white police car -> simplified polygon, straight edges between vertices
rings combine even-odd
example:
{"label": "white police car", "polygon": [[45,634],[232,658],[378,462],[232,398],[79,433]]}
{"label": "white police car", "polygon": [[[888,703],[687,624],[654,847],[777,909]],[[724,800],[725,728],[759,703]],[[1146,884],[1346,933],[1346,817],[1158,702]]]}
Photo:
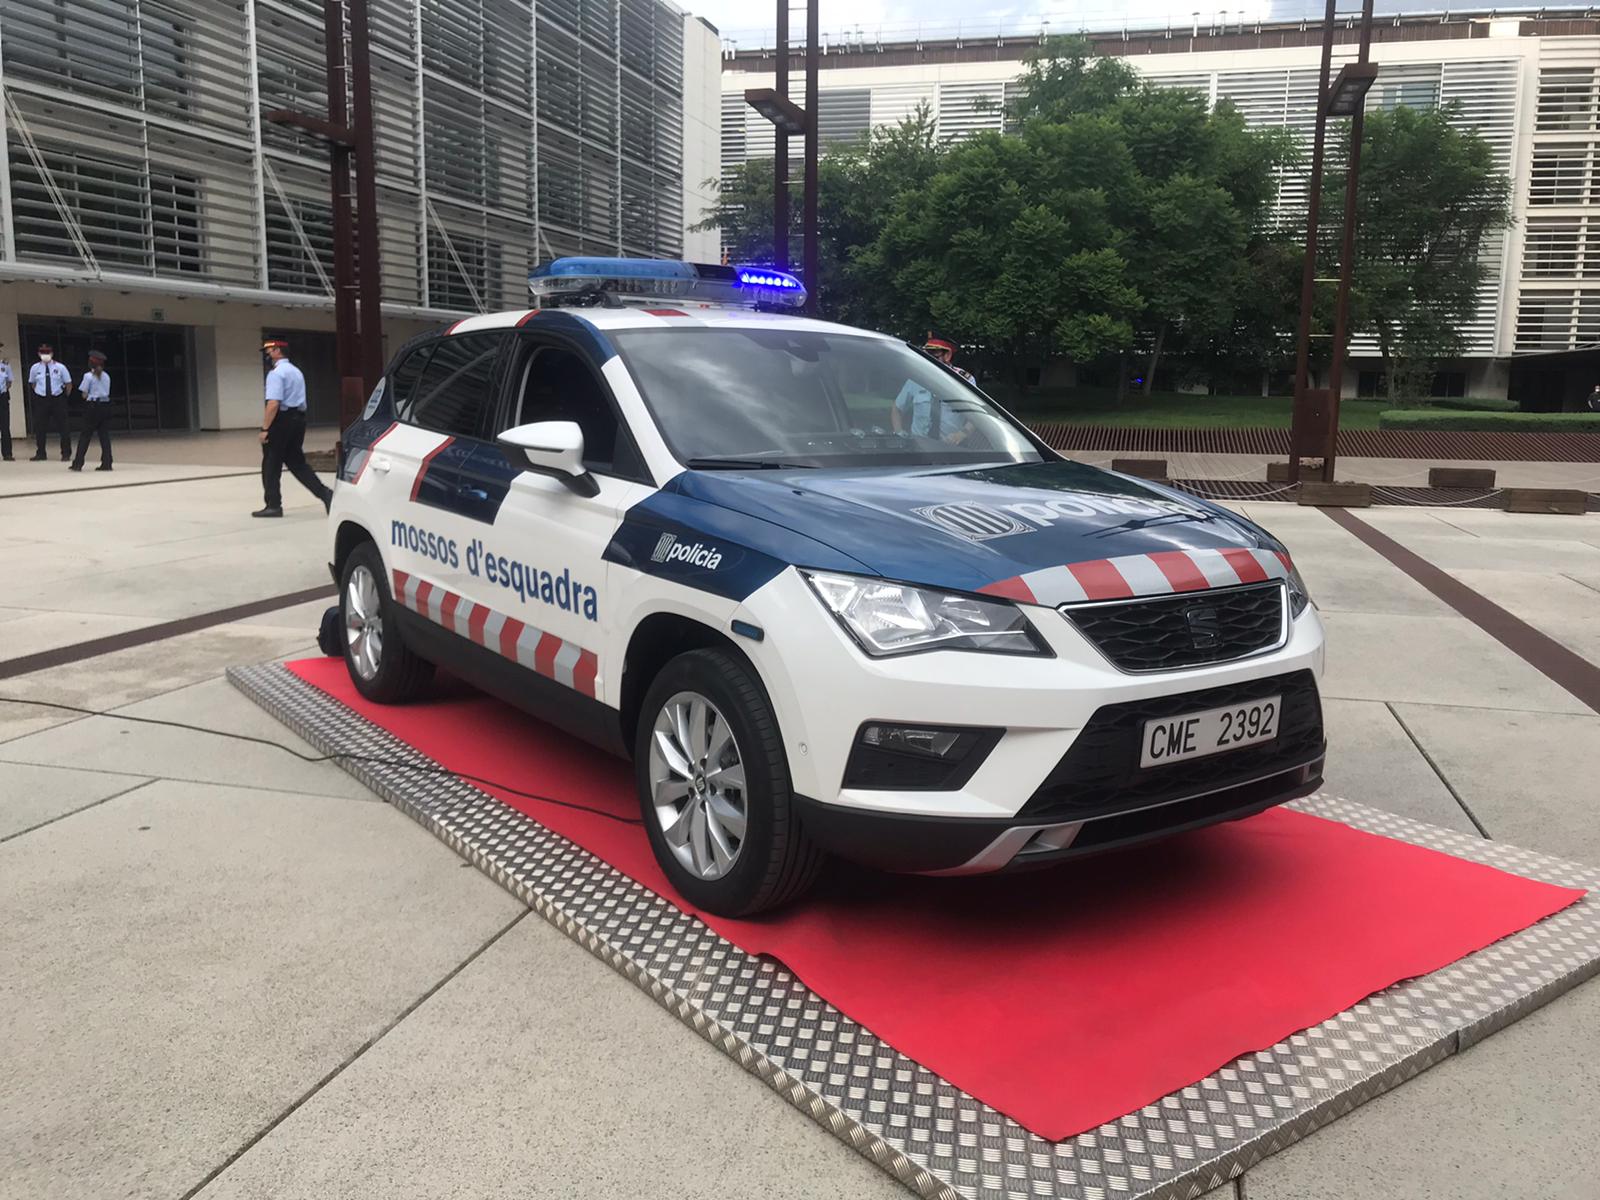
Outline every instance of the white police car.
{"label": "white police car", "polygon": [[437,664],[599,746],[633,757],[643,819],[660,864],[688,900],[715,913],[748,915],[804,890],[827,853],[896,871],[956,874],[1032,866],[1255,812],[1318,786],[1325,746],[1318,689],[1324,633],[1283,547],[1248,520],[1166,488],[1065,461],[947,367],[889,337],[769,310],[802,300],[799,282],[780,272],[641,260],[563,259],[533,273],[536,310],[473,317],[405,345],[346,442],[330,520],[349,670],[364,696],[393,703],[418,695]]}

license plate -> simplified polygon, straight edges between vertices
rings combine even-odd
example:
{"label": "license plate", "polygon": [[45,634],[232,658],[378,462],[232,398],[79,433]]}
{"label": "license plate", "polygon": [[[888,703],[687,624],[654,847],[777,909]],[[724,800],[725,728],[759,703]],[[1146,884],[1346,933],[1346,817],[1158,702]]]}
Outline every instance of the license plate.
{"label": "license plate", "polygon": [[1281,696],[1271,696],[1248,702],[1147,721],[1143,729],[1141,767],[1147,768],[1181,760],[1206,756],[1272,740],[1277,736],[1281,707]]}

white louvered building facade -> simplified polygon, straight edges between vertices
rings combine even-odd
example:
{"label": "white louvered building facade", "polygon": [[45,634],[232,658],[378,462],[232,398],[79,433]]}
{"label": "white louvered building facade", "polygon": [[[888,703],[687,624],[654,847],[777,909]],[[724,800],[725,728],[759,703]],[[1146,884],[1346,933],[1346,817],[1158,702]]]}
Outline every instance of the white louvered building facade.
{"label": "white louvered building facade", "polygon": [[[1600,347],[1600,24],[1588,13],[1562,19],[1466,16],[1382,22],[1372,53],[1381,70],[1369,107],[1451,105],[1455,121],[1479,130],[1513,183],[1513,226],[1481,249],[1488,269],[1473,316],[1462,331],[1468,357],[1455,373],[1470,393],[1505,395],[1516,361]],[[895,124],[925,103],[945,138],[1003,128],[1005,104],[1015,96],[1025,47],[991,41],[913,45],[850,45],[827,54],[819,92],[824,138],[853,136],[862,128]],[[1097,52],[1123,55],[1156,85],[1187,88],[1236,106],[1251,125],[1289,127],[1311,145],[1321,31],[1289,27],[1232,27],[1095,38]],[[723,170],[771,153],[770,127],[741,103],[745,87],[771,86],[770,52],[742,50],[724,57]],[[1274,220],[1293,227],[1302,223],[1306,191],[1304,167],[1280,177]],[[1374,345],[1357,343],[1347,389],[1375,385]],[[1334,67],[1354,58],[1353,32],[1335,50]]]}
{"label": "white louvered building facade", "polygon": [[[225,428],[256,423],[260,400],[259,344],[263,333],[288,335],[312,383],[314,416],[335,412],[331,327],[332,236],[326,147],[264,117],[276,108],[326,112],[322,0],[0,0],[0,337],[15,368],[32,361],[35,342],[50,339],[72,367],[91,347],[107,350],[114,379],[125,380],[131,428]],[[719,68],[716,33],[663,0],[370,0],[381,246],[388,342],[462,313],[523,304],[530,264],[564,252],[680,256],[695,185],[718,169],[703,130],[716,124]]]}

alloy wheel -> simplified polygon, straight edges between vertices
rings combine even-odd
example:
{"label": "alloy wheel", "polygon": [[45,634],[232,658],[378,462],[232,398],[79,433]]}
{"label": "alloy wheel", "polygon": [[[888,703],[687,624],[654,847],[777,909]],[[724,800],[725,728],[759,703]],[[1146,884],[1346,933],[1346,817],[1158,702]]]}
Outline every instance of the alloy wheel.
{"label": "alloy wheel", "polygon": [[381,665],[384,633],[379,587],[371,570],[366,565],[356,565],[346,586],[345,605],[345,626],[350,661],[362,679],[369,681],[376,677]]}
{"label": "alloy wheel", "polygon": [[659,709],[653,725],[649,759],[653,811],[667,844],[678,862],[693,874],[708,881],[724,877],[737,862],[744,838],[749,814],[743,761],[732,729],[721,712],[704,696],[687,691],[675,694]]}

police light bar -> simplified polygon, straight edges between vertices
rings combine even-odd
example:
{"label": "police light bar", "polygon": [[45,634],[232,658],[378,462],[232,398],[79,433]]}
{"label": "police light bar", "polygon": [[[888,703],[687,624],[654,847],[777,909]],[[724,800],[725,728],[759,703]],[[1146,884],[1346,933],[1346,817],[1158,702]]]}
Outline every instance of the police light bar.
{"label": "police light bar", "polygon": [[767,305],[796,308],[805,305],[806,289],[792,274],[757,265],[734,266],[636,258],[583,256],[562,258],[535,267],[529,274],[529,289],[536,301],[545,304],[599,297],[614,302],[659,302],[666,299],[748,307]]}

